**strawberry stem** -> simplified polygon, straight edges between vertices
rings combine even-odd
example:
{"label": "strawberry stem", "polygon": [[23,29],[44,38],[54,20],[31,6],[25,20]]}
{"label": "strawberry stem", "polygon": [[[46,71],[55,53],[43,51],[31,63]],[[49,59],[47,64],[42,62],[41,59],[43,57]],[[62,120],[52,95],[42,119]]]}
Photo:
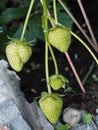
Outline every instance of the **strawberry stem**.
{"label": "strawberry stem", "polygon": [[48,12],[48,16],[47,17],[50,21],[51,25],[54,27],[55,26],[55,22],[53,18],[51,16],[49,10],[47,10]]}
{"label": "strawberry stem", "polygon": [[49,74],[48,61],[48,43],[49,45],[48,41],[47,36],[48,38],[48,32],[45,30],[48,30],[48,22],[47,15],[48,17],[47,7],[46,0],[42,0],[41,2],[43,7],[43,11],[42,22],[42,27],[44,31],[45,41],[45,67],[46,79],[47,85],[48,93],[52,93],[51,90],[51,88],[49,82]]}
{"label": "strawberry stem", "polygon": [[70,31],[71,34],[84,46],[89,52],[96,62],[98,65],[98,60],[94,53],[92,51],[88,46],[79,36],[74,33],[75,32]]}
{"label": "strawberry stem", "polygon": [[32,8],[35,0],[31,0],[31,1],[27,14],[24,24],[21,36],[20,40],[22,41],[24,38],[24,37],[26,30],[28,22]]}
{"label": "strawberry stem", "polygon": [[[52,48],[50,44],[48,44],[51,55],[54,63],[55,69],[55,74],[58,74],[58,67],[56,59]],[[51,16],[49,10],[46,11],[48,11],[48,15],[47,18],[49,19],[52,26],[53,27],[57,26],[55,25],[55,21],[54,20]],[[53,21],[52,22],[52,20],[53,20]]]}
{"label": "strawberry stem", "polygon": [[55,69],[55,73],[57,76],[58,72],[58,68],[56,59],[54,53],[50,44],[48,44],[49,49],[52,56],[53,61],[54,63]]}
{"label": "strawberry stem", "polygon": [[57,13],[56,4],[56,0],[53,0],[53,7],[54,13],[55,23],[57,26],[58,20]]}

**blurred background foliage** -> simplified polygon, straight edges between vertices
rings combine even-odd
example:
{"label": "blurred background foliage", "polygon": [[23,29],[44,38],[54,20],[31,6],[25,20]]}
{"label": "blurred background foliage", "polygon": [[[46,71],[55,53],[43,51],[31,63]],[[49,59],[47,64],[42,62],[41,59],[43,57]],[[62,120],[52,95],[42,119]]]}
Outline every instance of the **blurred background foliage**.
{"label": "blurred background foliage", "polygon": [[[5,48],[9,41],[8,36],[12,38],[20,38],[23,26],[23,25],[26,15],[30,2],[30,0],[0,0],[0,59],[3,58],[5,58]],[[40,1],[41,0],[35,0],[35,1],[31,14],[28,24],[27,31],[26,29],[25,39],[28,41],[36,40],[34,41],[37,41],[31,44],[37,45],[35,44],[39,41],[38,40],[44,41],[44,38],[41,24],[42,8]],[[57,9],[59,22],[60,22],[66,26],[66,27],[71,28],[72,28],[73,22],[60,5],[57,2]],[[53,13],[52,0],[48,0],[47,2],[50,12],[51,10],[51,14],[53,17]],[[66,0],[64,0],[63,1],[66,5]],[[40,49],[40,44],[39,47]]]}

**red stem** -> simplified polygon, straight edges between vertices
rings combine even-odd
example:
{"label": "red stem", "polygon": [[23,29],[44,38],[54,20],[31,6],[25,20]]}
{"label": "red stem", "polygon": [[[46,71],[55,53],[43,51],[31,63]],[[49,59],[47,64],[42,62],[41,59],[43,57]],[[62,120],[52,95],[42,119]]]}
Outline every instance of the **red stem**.
{"label": "red stem", "polygon": [[[53,28],[54,26],[55,28],[55,23],[51,21],[50,22]],[[51,16],[49,10],[47,10],[48,14],[48,16]]]}
{"label": "red stem", "polygon": [[65,55],[68,61],[73,72],[75,76],[80,87],[83,93],[85,93],[86,92],[81,81],[75,68],[69,55],[68,52],[65,52]]}

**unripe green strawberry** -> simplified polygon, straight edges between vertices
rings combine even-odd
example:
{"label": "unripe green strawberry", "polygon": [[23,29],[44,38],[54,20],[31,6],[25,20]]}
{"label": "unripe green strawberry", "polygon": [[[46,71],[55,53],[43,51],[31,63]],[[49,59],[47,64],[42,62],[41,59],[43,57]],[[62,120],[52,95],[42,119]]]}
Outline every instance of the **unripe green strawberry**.
{"label": "unripe green strawberry", "polygon": [[49,80],[50,82],[51,87],[55,90],[57,90],[61,88],[62,86],[64,88],[67,81],[67,79],[63,76],[59,74],[58,75],[54,75],[50,76]]}
{"label": "unripe green strawberry", "polygon": [[21,42],[19,41],[17,41],[17,44],[19,42],[18,47],[18,53],[20,57],[20,58],[24,64],[25,63],[26,63],[29,59],[32,53],[32,49],[31,48],[27,43],[23,42],[19,43]]}
{"label": "unripe green strawberry", "polygon": [[47,118],[52,124],[55,124],[58,120],[61,113],[62,108],[63,104],[62,98],[61,98],[56,94],[52,94],[54,93],[50,94],[46,94],[41,97],[39,101],[39,103],[40,107]]}
{"label": "unripe green strawberry", "polygon": [[55,27],[53,28],[49,31],[48,36],[49,43],[57,49],[62,52],[66,52],[68,49],[71,43],[71,35],[68,29],[67,29],[63,27]]}
{"label": "unripe green strawberry", "polygon": [[18,72],[22,70],[24,63],[26,63],[29,59],[32,53],[32,51],[29,45],[24,42],[23,42],[19,40],[14,39],[14,40],[9,43],[6,48],[6,55],[11,66],[14,70]]}

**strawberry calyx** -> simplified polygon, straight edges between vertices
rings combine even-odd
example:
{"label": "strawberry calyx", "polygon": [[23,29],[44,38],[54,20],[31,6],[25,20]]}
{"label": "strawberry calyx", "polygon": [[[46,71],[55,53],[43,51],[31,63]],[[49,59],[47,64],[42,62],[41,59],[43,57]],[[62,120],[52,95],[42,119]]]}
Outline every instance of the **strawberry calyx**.
{"label": "strawberry calyx", "polygon": [[48,93],[44,91],[44,92],[41,93],[41,99],[43,100],[48,97],[54,97],[52,98],[59,97],[61,98],[63,95],[64,97],[64,95],[56,93]]}
{"label": "strawberry calyx", "polygon": [[68,81],[63,75],[59,74],[55,74],[51,76],[50,76],[49,80],[51,87],[55,90],[57,90],[61,88],[65,88],[65,86]]}

